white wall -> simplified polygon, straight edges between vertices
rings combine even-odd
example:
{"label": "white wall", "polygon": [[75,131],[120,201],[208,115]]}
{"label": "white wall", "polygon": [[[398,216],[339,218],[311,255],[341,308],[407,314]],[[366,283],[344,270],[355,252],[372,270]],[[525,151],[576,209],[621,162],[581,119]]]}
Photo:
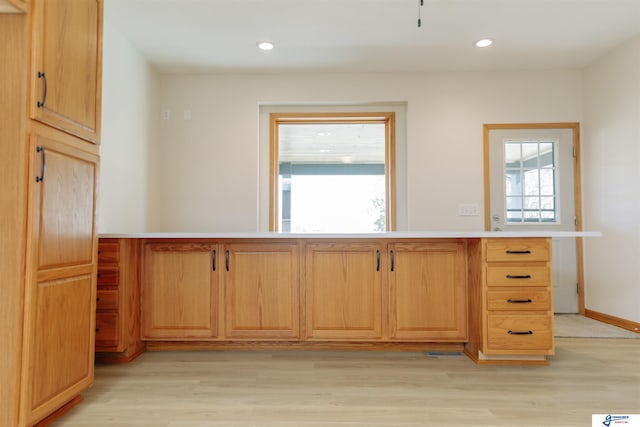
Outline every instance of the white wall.
{"label": "white wall", "polygon": [[584,70],[584,86],[583,169],[584,229],[603,231],[603,238],[585,240],[585,306],[589,309],[640,323],[640,36],[636,36]]}
{"label": "white wall", "polygon": [[98,229],[99,233],[139,232],[147,229],[147,205],[149,163],[149,149],[157,131],[157,98],[158,76],[145,60],[117,29],[105,21],[103,37],[103,60],[102,131],[100,151],[101,161],[98,212]]}
{"label": "white wall", "polygon": [[[483,217],[457,217],[458,203],[476,203],[483,208],[483,187],[482,124],[487,123],[581,121],[582,88],[581,71],[485,72],[404,74],[321,74],[161,75],[161,108],[170,112],[170,118],[160,122],[160,137],[156,148],[159,168],[150,183],[153,193],[149,208],[149,231],[257,231],[259,215],[267,206],[259,206],[259,173],[258,111],[261,104],[316,103],[398,102],[407,104],[407,165],[397,165],[398,173],[407,175],[407,229],[412,230],[483,230]],[[184,110],[191,111],[191,120],[184,120]]]}

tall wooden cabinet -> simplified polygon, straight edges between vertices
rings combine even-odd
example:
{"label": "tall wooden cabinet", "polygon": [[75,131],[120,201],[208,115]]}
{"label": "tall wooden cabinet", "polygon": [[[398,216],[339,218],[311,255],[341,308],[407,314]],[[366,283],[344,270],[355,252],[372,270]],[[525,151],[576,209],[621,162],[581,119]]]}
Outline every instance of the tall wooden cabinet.
{"label": "tall wooden cabinet", "polygon": [[0,249],[1,301],[0,338],[5,349],[0,366],[0,426],[32,426],[72,401],[93,381],[96,278],[96,241],[95,220],[100,108],[102,1],[98,0],[5,0],[0,2],[0,11],[9,13],[0,13],[0,65],[2,78],[0,84],[0,203],[2,244]]}

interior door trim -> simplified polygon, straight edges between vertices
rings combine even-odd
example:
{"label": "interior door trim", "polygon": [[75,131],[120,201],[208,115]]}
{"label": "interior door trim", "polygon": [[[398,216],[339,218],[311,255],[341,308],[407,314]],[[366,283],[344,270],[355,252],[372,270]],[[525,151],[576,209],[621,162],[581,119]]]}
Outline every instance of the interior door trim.
{"label": "interior door trim", "polygon": [[[483,124],[483,159],[484,181],[484,227],[485,231],[491,231],[490,196],[489,141],[489,134],[491,130],[519,129],[571,129],[573,133],[574,161],[574,193],[576,221],[575,226],[575,231],[582,231],[582,211],[580,153],[580,124],[577,122],[561,122],[557,123],[519,123],[497,124]],[[576,254],[578,278],[578,308],[581,315],[585,315],[584,290],[583,253],[582,237],[576,237]]]}

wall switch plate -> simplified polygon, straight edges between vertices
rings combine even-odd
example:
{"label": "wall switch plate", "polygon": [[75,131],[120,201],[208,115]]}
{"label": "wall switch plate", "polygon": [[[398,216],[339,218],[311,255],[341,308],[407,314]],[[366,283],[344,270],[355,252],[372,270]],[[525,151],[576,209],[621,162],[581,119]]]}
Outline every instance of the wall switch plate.
{"label": "wall switch plate", "polygon": [[478,216],[479,214],[479,208],[478,204],[459,204],[458,207],[458,215],[461,216]]}

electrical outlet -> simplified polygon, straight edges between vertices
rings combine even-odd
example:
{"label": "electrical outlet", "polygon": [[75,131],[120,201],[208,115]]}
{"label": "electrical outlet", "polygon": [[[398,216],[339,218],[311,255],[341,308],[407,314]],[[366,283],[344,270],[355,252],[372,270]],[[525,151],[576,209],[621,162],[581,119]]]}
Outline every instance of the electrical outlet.
{"label": "electrical outlet", "polygon": [[476,204],[459,204],[458,207],[458,215],[461,216],[478,216],[479,214],[479,206]]}

